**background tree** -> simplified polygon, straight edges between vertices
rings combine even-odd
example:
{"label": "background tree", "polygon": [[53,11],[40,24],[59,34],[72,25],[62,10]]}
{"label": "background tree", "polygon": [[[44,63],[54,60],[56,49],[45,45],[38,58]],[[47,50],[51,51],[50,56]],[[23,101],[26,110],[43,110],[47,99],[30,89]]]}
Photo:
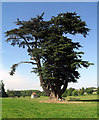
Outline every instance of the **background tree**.
{"label": "background tree", "polygon": [[23,61],[13,65],[11,68],[12,69],[10,73],[10,75],[14,75],[15,71],[19,64],[24,63],[29,63],[33,65],[36,65],[37,67],[34,66],[33,71],[33,72],[38,73],[40,80],[41,85],[44,91],[49,95],[50,95],[50,98],[61,98],[61,96],[65,91],[67,87],[69,82],[76,82],[78,78],[79,80],[80,75],[77,69],[83,67],[87,68],[93,64],[86,61],[84,61],[81,59],[83,52],[78,51],[81,46],[78,42],[73,42],[71,38],[67,38],[66,34],[68,33],[74,35],[78,34],[82,34],[85,38],[90,29],[86,27],[86,25],[85,21],[82,21],[80,17],[75,13],[68,12],[66,13],[61,13],[56,16],[57,17],[52,17],[49,21],[45,21],[43,20],[43,16],[44,12],[40,17],[39,15],[35,18],[31,18],[31,20],[27,21],[21,21],[17,19],[16,25],[20,26],[19,27],[6,32],[5,32],[7,39],[6,41],[8,42],[10,41],[13,46],[17,45],[24,48],[27,47],[27,51],[29,56],[30,56],[32,61]]}
{"label": "background tree", "polygon": [[67,97],[67,95],[68,89],[66,89],[64,93],[63,92],[62,97]]}
{"label": "background tree", "polygon": [[0,83],[0,97],[8,97],[7,93],[5,91],[3,80],[1,80]]}
{"label": "background tree", "polygon": [[88,94],[92,94],[93,92],[93,88],[86,88],[86,93]]}
{"label": "background tree", "polygon": [[97,89],[97,95],[99,95],[99,86]]}
{"label": "background tree", "polygon": [[67,92],[67,96],[72,96],[72,92],[76,89],[73,88],[69,88]]}
{"label": "background tree", "polygon": [[[9,97],[13,97],[14,96],[15,97],[19,97],[23,96],[23,97],[27,96],[31,96],[31,95],[34,91],[37,95],[37,97],[44,96],[46,96],[45,92],[42,91],[42,92],[38,90],[19,90],[21,91],[17,90],[13,91],[15,90],[7,90],[7,93]],[[13,94],[14,95],[12,95],[12,94]]]}
{"label": "background tree", "polygon": [[10,93],[9,96],[9,97],[13,97],[14,99],[14,96],[15,98],[14,93]]}
{"label": "background tree", "polygon": [[78,91],[76,90],[75,89],[72,93],[73,96],[78,96]]}
{"label": "background tree", "polygon": [[84,87],[81,87],[83,88],[79,91],[79,95],[84,95],[85,89],[84,91]]}
{"label": "background tree", "polygon": [[40,96],[48,96],[45,91],[42,91],[40,94]]}
{"label": "background tree", "polygon": [[8,97],[13,97],[17,96],[17,91],[9,90],[7,90]]}

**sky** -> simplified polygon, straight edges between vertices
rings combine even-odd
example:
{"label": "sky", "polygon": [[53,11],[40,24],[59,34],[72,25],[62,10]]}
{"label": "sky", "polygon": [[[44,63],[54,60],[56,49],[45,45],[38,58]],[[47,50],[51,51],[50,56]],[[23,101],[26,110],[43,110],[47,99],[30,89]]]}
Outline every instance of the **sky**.
{"label": "sky", "polygon": [[84,47],[79,50],[86,52],[83,56],[83,59],[94,63],[94,66],[91,66],[87,69],[83,68],[79,70],[81,76],[77,83],[69,83],[68,89],[70,87],[77,89],[84,87],[97,87],[97,3],[95,2],[2,2],[2,49],[1,53],[2,59],[0,70],[0,79],[4,81],[5,86],[6,90],[8,89],[12,90],[33,89],[43,90],[40,86],[39,78],[36,74],[29,72],[32,70],[32,66],[28,64],[22,64],[18,67],[15,75],[13,76],[9,76],[10,68],[12,65],[21,61],[29,61],[29,57],[25,49],[19,48],[16,46],[14,47],[9,44],[11,43],[6,43],[5,41],[6,39],[4,33],[5,32],[12,29],[17,27],[14,22],[19,18],[21,20],[28,20],[33,17],[35,17],[39,14],[40,15],[44,12],[45,12],[44,16],[44,20],[49,20],[53,16],[57,16],[57,14],[67,12],[76,12],[78,16],[79,15],[80,15],[82,20],[86,21],[87,27],[91,29],[88,36],[85,38],[81,35],[71,36],[73,35],[66,35],[74,40],[72,41],[79,41],[82,46]]}
{"label": "sky", "polygon": [[0,0],[3,2],[98,2],[98,0],[60,0],[62,1],[58,0]]}

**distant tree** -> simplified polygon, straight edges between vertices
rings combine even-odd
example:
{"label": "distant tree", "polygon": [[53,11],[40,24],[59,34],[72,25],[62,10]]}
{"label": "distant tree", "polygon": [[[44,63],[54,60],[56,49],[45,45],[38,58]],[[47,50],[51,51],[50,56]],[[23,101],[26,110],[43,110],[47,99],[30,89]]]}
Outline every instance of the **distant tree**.
{"label": "distant tree", "polygon": [[7,93],[5,91],[3,80],[1,80],[0,83],[0,97],[8,97]]}
{"label": "distant tree", "polygon": [[7,94],[9,98],[10,90],[7,90]]}
{"label": "distant tree", "polygon": [[72,92],[72,96],[78,96],[78,92],[79,91],[75,90]]}
{"label": "distant tree", "polygon": [[93,92],[93,88],[86,88],[86,93],[88,94],[92,94]]}
{"label": "distant tree", "polygon": [[28,91],[26,91],[25,94],[27,96],[29,96]]}
{"label": "distant tree", "polygon": [[30,89],[28,92],[28,96],[31,96],[32,92]]}
{"label": "distant tree", "polygon": [[70,91],[68,91],[67,94],[67,96],[72,96],[72,92]]}
{"label": "distant tree", "polygon": [[10,92],[9,97],[15,97],[14,94],[15,93],[11,93]]}
{"label": "distant tree", "polygon": [[19,90],[21,91],[17,90],[13,91],[15,90],[7,90],[8,97],[9,96],[11,96],[11,94],[14,94],[14,96],[19,97],[24,96],[22,97],[28,96],[32,96],[30,95],[34,92],[36,92],[38,97],[39,97],[42,92],[38,90]]}
{"label": "distant tree", "polygon": [[10,91],[15,95],[13,96],[17,96],[17,91],[12,91],[14,90]]}
{"label": "distant tree", "polygon": [[85,90],[83,86],[82,88],[83,92]]}
{"label": "distant tree", "polygon": [[65,91],[67,88],[69,82],[76,82],[78,78],[79,80],[80,75],[78,71],[79,68],[83,67],[87,68],[91,65],[93,65],[94,64],[88,62],[81,59],[84,52],[80,51],[77,50],[82,47],[78,42],[74,42],[69,38],[65,35],[69,34],[74,35],[78,34],[82,34],[85,38],[88,33],[90,29],[85,26],[87,26],[85,22],[81,20],[80,16],[79,16],[75,13],[68,12],[66,13],[59,13],[55,18],[54,16],[48,21],[44,21],[43,18],[44,12],[40,17],[39,15],[35,18],[31,18],[31,20],[27,21],[21,21],[17,19],[16,25],[20,26],[16,28],[5,32],[7,38],[6,42],[11,42],[11,45],[15,46],[16,44],[20,47],[27,48],[28,55],[30,56],[31,61],[23,61],[13,65],[11,69],[10,75],[14,75],[15,71],[19,64],[24,63],[29,63],[33,65],[34,65],[33,70],[33,72],[38,73],[40,80],[41,85],[44,91],[49,95],[50,95],[50,98],[61,98],[61,96]]}
{"label": "distant tree", "polygon": [[21,92],[19,91],[17,91],[17,97],[19,98],[21,96]]}
{"label": "distant tree", "polygon": [[99,96],[99,86],[97,89],[97,93]]}
{"label": "distant tree", "polygon": [[73,88],[69,88],[67,92],[67,96],[72,96],[72,92],[76,89]]}
{"label": "distant tree", "polygon": [[67,97],[67,91],[69,90],[66,90],[62,95],[62,97]]}
{"label": "distant tree", "polygon": [[21,95],[25,98],[25,94]]}
{"label": "distant tree", "polygon": [[46,92],[44,91],[43,90],[40,94],[40,96],[48,96]]}
{"label": "distant tree", "polygon": [[79,91],[79,95],[84,95],[85,89],[84,91],[84,87],[81,87],[83,88]]}
{"label": "distant tree", "polygon": [[25,91],[21,91],[20,95],[24,97],[26,96],[25,93]]}

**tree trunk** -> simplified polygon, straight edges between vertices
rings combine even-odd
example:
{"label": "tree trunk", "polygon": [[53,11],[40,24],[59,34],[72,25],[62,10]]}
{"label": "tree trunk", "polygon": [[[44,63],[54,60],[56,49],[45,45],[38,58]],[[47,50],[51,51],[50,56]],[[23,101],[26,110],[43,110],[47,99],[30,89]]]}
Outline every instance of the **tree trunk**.
{"label": "tree trunk", "polygon": [[43,80],[42,74],[39,75],[41,85],[43,89],[47,94],[49,96],[51,92],[50,91],[47,87],[45,87]]}
{"label": "tree trunk", "polygon": [[67,83],[65,83],[62,89],[58,86],[57,85],[57,89],[56,91],[53,87],[52,90],[52,91],[49,97],[51,99],[57,100],[62,99],[62,95],[66,90],[68,85],[68,81]]}
{"label": "tree trunk", "polygon": [[[39,75],[40,83],[43,89],[47,94],[49,97],[50,93],[50,91],[46,86],[45,88],[45,83],[43,81],[43,75],[40,73]],[[41,66],[40,59],[38,58],[36,58],[37,66],[39,69]]]}
{"label": "tree trunk", "polygon": [[62,99],[61,95],[63,94],[52,92],[51,93],[49,97],[50,99],[55,100],[59,100],[59,98]]}
{"label": "tree trunk", "polygon": [[55,92],[51,92],[49,98],[52,99],[56,99]]}
{"label": "tree trunk", "polygon": [[[67,87],[68,83],[68,82],[64,84],[64,86],[61,90],[61,87],[59,83],[57,84],[56,82],[56,86],[57,90],[55,90],[55,89],[52,85],[51,91],[47,88],[49,87],[46,87],[44,82],[43,81],[43,76],[40,72],[39,76],[40,82],[43,89],[47,94],[48,95],[50,99],[57,99],[58,101],[59,98],[62,99],[61,95],[62,97],[62,95],[65,91]],[[37,67],[40,68],[41,66],[40,59],[38,58],[40,57],[36,58]]]}

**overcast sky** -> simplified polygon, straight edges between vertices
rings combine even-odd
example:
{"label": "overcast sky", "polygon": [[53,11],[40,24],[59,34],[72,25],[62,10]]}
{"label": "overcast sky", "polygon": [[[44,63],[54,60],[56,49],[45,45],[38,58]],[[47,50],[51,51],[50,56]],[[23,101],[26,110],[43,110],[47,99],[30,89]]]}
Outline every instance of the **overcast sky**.
{"label": "overcast sky", "polygon": [[81,50],[82,51],[86,52],[85,53],[83,56],[84,60],[87,60],[94,63],[95,65],[90,67],[87,69],[84,68],[79,70],[81,74],[81,76],[77,83],[70,83],[68,87],[73,87],[77,89],[81,88],[82,87],[92,87],[90,86],[96,87],[97,85],[97,3],[95,2],[61,2],[63,3],[53,2],[48,3],[42,2],[15,2],[3,2],[2,5],[2,54],[2,66],[0,69],[0,79],[4,80],[5,85],[6,89],[37,89],[41,90],[39,79],[36,74],[29,72],[32,70],[32,66],[23,64],[19,66],[15,75],[13,76],[9,76],[9,73],[11,65],[18,62],[26,60],[29,60],[29,57],[24,49],[16,47],[11,46],[10,43],[6,43],[5,41],[6,39],[4,35],[4,32],[8,30],[10,30],[16,27],[16,25],[14,23],[18,17],[21,20],[28,20],[32,17],[36,17],[36,15],[40,15],[44,12],[45,12],[44,16],[44,20],[48,20],[52,17],[50,16],[55,16],[59,13],[68,12],[75,12],[79,15],[80,15],[82,20],[85,21],[86,21],[87,27],[91,29],[88,36],[85,38],[81,35],[71,36],[67,36],[70,37],[75,41],[79,41],[83,47]]}

